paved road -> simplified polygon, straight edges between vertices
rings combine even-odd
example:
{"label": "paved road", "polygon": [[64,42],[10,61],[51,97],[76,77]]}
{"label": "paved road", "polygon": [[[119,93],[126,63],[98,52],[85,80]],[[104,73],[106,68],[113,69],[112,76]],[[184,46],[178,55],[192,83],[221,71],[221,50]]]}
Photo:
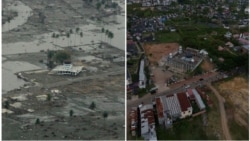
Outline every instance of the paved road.
{"label": "paved road", "polygon": [[[144,95],[142,98],[135,100],[127,100],[127,108],[129,111],[132,107],[136,107],[143,102],[143,103],[147,104],[148,103],[152,103],[153,98],[156,97],[165,95],[169,95],[170,94],[182,92],[186,90],[185,86],[190,85],[190,88],[194,88],[200,86],[206,85],[206,83],[210,83],[210,82],[218,80],[223,78],[223,75],[218,73],[208,73],[210,74],[206,74],[194,77],[190,79],[180,82],[177,83],[170,86],[170,89],[153,95],[149,94]],[[201,78],[205,79],[202,81],[198,80]]]}
{"label": "paved road", "polygon": [[224,105],[225,100],[213,86],[209,83],[207,85],[213,92],[216,96],[219,102],[219,106],[221,118],[221,123],[224,136],[226,140],[232,140],[229,130],[227,122],[227,118]]}

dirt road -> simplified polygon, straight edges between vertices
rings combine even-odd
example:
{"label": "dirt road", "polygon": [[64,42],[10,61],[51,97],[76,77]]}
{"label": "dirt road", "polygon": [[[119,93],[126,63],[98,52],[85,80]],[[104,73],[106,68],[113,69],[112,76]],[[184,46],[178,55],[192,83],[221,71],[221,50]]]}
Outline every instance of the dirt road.
{"label": "dirt road", "polygon": [[223,133],[226,140],[232,140],[229,130],[227,122],[227,120],[224,104],[225,100],[213,86],[209,83],[207,85],[213,92],[216,96],[219,102],[220,113],[221,117],[221,121]]}

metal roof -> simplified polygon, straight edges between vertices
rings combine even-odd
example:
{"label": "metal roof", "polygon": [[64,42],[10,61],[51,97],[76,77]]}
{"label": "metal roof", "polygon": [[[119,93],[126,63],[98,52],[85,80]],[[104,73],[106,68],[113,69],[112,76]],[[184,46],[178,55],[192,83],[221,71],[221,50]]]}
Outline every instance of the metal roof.
{"label": "metal roof", "polygon": [[195,97],[197,104],[200,109],[200,110],[205,109],[205,105],[199,94],[196,89],[192,89],[192,91]]}

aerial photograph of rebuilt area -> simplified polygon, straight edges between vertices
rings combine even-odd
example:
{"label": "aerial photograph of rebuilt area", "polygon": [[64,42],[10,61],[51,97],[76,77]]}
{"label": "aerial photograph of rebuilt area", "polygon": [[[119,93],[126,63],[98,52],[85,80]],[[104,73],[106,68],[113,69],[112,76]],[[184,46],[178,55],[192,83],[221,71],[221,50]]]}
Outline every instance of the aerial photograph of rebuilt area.
{"label": "aerial photograph of rebuilt area", "polygon": [[109,140],[125,140],[125,78],[125,0],[2,0],[2,15],[2,126],[2,140],[96,140],[100,139]]}
{"label": "aerial photograph of rebuilt area", "polygon": [[249,0],[127,0],[127,49],[126,53],[127,59],[126,81],[127,89],[127,139],[136,140],[249,140],[249,11]]}

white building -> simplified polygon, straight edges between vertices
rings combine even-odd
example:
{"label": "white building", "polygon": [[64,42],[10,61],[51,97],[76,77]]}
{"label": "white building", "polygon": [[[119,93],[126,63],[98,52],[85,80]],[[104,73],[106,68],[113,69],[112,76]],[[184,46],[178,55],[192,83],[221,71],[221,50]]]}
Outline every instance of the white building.
{"label": "white building", "polygon": [[142,59],[140,63],[139,78],[139,88],[146,88],[146,80],[147,82],[146,76],[144,70],[144,65],[145,63],[143,59]]}
{"label": "white building", "polygon": [[73,75],[75,76],[79,74],[82,70],[83,66],[74,66],[70,63],[72,62],[64,62],[64,64],[62,65],[57,66],[50,72],[52,73],[60,75]]}

